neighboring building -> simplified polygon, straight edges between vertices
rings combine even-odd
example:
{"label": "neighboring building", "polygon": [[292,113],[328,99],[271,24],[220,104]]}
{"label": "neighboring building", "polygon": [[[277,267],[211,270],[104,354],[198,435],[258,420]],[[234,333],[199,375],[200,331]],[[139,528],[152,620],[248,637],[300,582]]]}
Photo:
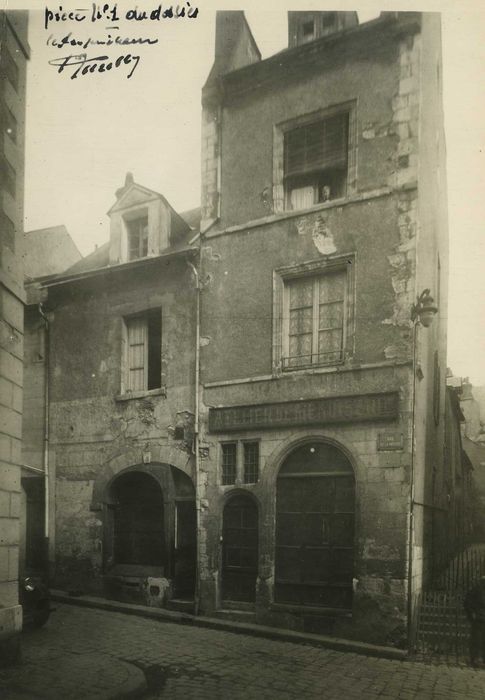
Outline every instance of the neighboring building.
{"label": "neighboring building", "polygon": [[22,254],[23,246],[23,219],[26,65],[29,56],[29,47],[27,41],[28,12],[0,12],[0,123],[2,136],[0,154],[0,407],[0,664],[14,660],[18,653],[22,615],[18,600],[18,571],[20,492],[21,437],[23,369],[23,317],[24,303]]}
{"label": "neighboring building", "polygon": [[[40,280],[46,326],[48,413],[44,447],[40,450],[41,425],[37,426],[36,467],[44,463],[48,476],[49,500],[48,523],[50,576],[55,585],[69,589],[98,591],[148,602],[170,597],[194,597],[196,558],[196,522],[193,443],[194,430],[197,293],[195,267],[199,251],[189,243],[198,232],[158,193],[136,184],[129,173],[109,212],[110,241],[62,273]],[[26,371],[34,371],[34,335]],[[188,222],[198,221],[198,211],[187,212]],[[31,327],[35,332],[35,309]]]}
{"label": "neighboring building", "polygon": [[[411,601],[429,575],[434,471],[443,470],[444,402],[448,253],[439,15],[423,13],[384,13],[376,20],[357,26],[353,13],[299,12],[290,13],[290,48],[262,61],[242,12],[220,12],[217,17],[215,62],[202,95],[201,378],[203,390],[200,412],[200,607],[205,613],[229,616],[235,607],[257,622],[394,644],[405,644]],[[430,328],[412,324],[412,302],[428,287],[440,311]]]}
{"label": "neighboring building", "polygon": [[458,398],[460,407],[464,420],[462,424],[461,436],[464,451],[473,469],[470,490],[470,496],[467,506],[467,511],[472,521],[472,530],[469,538],[476,542],[485,542],[485,428],[483,418],[483,387],[474,387],[468,377],[463,378],[454,376],[448,369],[447,385],[452,388]]}
{"label": "neighboring building", "polygon": [[24,319],[24,382],[26,389],[24,393],[22,431],[22,502],[20,524],[20,548],[19,567],[21,572],[46,573],[47,563],[46,539],[49,516],[45,511],[45,495],[55,483],[45,483],[47,423],[47,396],[46,354],[48,350],[46,342],[46,319],[42,312],[42,303],[46,295],[40,289],[41,281],[50,275],[59,274],[79,261],[82,257],[65,227],[59,226],[25,233],[24,265],[26,300]]}

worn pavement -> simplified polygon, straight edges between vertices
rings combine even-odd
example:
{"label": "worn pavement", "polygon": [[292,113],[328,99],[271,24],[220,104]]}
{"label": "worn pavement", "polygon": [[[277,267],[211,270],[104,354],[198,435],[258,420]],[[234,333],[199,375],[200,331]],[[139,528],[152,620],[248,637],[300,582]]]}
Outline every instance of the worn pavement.
{"label": "worn pavement", "polygon": [[147,700],[167,699],[242,700],[354,700],[464,700],[485,700],[485,670],[432,665],[416,662],[376,658],[311,646],[135,617],[116,612],[76,607],[57,603],[56,608],[45,628],[23,633],[23,665],[0,672],[0,698],[7,700],[46,698],[54,700],[137,697]]}

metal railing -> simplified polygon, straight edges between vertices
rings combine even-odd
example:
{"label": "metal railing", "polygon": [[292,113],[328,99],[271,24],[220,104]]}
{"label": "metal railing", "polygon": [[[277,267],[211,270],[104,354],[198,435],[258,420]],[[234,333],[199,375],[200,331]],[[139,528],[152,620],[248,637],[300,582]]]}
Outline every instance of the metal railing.
{"label": "metal railing", "polygon": [[464,601],[467,591],[477,583],[480,576],[485,575],[485,544],[471,546],[455,555],[448,563],[446,567],[442,567],[433,578],[429,587],[416,595],[412,602],[410,626],[410,649],[416,651],[417,656],[428,661],[434,660],[444,663],[463,665],[468,663],[469,653],[469,625],[464,608]]}

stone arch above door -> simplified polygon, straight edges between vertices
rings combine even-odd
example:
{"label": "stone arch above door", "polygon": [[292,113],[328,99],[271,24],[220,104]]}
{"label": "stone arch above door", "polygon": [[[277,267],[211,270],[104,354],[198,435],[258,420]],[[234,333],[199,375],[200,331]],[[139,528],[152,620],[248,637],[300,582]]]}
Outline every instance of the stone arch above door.
{"label": "stone arch above door", "polygon": [[[130,468],[145,469],[150,472],[150,465],[163,464],[170,465],[182,471],[193,480],[193,457],[180,449],[164,446],[150,446],[149,450],[143,450],[134,448],[127,450],[105,462],[98,473],[94,483],[92,499],[90,509],[94,511],[100,511],[109,497],[109,485],[116,476],[123,471]],[[143,456],[150,452],[150,462],[146,463]]]}

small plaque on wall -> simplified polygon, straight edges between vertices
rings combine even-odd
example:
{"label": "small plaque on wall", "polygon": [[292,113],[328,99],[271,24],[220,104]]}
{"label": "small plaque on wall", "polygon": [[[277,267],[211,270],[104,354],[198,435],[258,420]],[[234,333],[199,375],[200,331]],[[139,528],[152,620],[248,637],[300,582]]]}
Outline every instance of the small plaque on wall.
{"label": "small plaque on wall", "polygon": [[387,432],[383,433],[378,433],[378,442],[377,447],[379,451],[383,451],[402,450],[404,441],[402,433]]}

